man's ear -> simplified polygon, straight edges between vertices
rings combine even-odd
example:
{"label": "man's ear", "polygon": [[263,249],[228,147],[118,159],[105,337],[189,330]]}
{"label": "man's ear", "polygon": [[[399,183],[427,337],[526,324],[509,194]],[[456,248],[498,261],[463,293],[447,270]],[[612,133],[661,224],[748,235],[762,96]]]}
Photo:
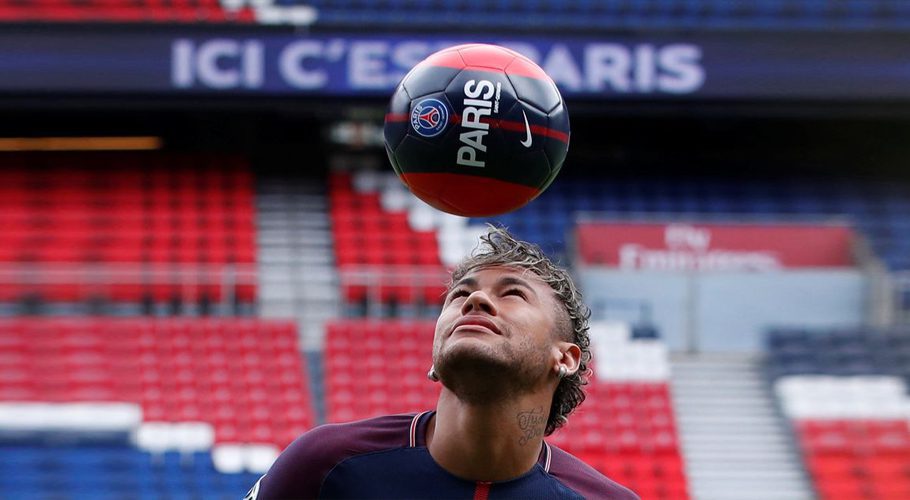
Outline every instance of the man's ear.
{"label": "man's ear", "polygon": [[556,358],[556,362],[554,365],[554,371],[559,373],[560,367],[564,367],[565,372],[567,376],[575,374],[580,367],[582,352],[579,346],[573,343],[567,342],[558,342],[555,346],[553,353]]}

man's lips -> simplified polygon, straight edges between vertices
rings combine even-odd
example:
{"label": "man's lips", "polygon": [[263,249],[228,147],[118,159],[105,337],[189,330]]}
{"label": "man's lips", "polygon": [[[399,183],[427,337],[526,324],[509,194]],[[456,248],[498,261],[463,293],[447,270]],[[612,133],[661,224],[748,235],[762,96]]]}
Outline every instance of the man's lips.
{"label": "man's lips", "polygon": [[487,329],[497,335],[501,335],[500,331],[493,321],[482,316],[472,315],[462,317],[456,322],[452,330],[453,332],[463,326],[479,326]]}

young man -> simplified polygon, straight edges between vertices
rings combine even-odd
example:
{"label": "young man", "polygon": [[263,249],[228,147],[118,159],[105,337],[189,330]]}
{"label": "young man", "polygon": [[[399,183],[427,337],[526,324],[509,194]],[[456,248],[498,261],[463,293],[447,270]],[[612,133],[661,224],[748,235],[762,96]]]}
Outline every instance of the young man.
{"label": "young man", "polygon": [[377,499],[535,499],[576,498],[630,500],[639,498],[566,452],[544,442],[543,438],[565,423],[569,414],[582,402],[589,355],[588,312],[569,274],[554,265],[537,247],[514,239],[505,230],[491,228],[479,250],[455,269],[434,334],[433,363],[427,377],[443,385],[435,411],[375,418],[357,422],[321,426],[306,433],[289,446],[246,497],[259,500],[324,498]]}

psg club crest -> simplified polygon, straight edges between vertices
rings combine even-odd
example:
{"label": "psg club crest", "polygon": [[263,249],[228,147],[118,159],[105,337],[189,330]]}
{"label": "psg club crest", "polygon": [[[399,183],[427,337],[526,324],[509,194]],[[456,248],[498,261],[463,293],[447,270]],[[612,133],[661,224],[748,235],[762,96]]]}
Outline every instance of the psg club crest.
{"label": "psg club crest", "polygon": [[440,134],[445,128],[448,122],[449,117],[449,113],[445,104],[439,100],[432,98],[426,98],[415,104],[412,110],[410,119],[411,125],[415,132],[424,137],[434,137]]}

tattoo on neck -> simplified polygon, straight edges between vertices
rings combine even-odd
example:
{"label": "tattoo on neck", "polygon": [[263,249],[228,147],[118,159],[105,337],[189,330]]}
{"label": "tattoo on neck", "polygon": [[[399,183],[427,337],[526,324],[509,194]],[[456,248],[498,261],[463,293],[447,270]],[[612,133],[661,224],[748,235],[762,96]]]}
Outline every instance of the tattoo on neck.
{"label": "tattoo on neck", "polygon": [[543,410],[543,406],[530,410],[519,412],[517,416],[519,428],[523,433],[519,440],[519,444],[523,446],[536,437],[542,437],[546,419]]}

